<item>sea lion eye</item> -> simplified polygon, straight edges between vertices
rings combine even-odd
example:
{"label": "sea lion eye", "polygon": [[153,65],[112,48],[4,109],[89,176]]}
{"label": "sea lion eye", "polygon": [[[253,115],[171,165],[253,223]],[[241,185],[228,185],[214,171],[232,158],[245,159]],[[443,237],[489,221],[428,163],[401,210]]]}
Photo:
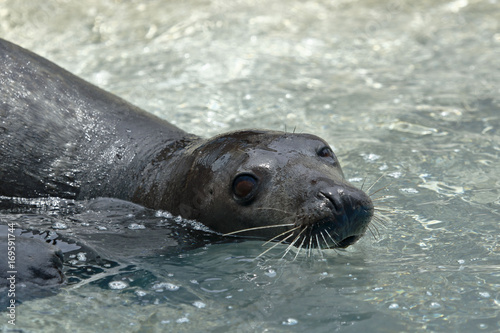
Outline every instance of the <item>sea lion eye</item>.
{"label": "sea lion eye", "polygon": [[331,158],[335,158],[335,156],[331,148],[329,147],[322,147],[317,153],[318,156],[326,158],[331,157]]}
{"label": "sea lion eye", "polygon": [[237,199],[246,202],[250,201],[252,198],[258,183],[257,179],[252,175],[247,174],[238,175],[234,180],[232,188],[233,192]]}

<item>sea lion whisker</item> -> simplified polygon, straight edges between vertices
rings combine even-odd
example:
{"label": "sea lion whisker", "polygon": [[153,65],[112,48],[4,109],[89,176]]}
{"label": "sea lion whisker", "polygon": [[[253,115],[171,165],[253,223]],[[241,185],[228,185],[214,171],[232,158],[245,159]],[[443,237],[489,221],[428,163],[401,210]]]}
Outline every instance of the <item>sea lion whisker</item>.
{"label": "sea lion whisker", "polygon": [[290,244],[288,244],[288,245],[284,252],[284,253],[281,258],[282,259],[286,256],[291,249],[299,238],[299,236],[298,234]]}
{"label": "sea lion whisker", "polygon": [[324,259],[323,252],[322,254],[322,249],[320,245],[319,239],[317,233],[315,236],[317,245],[318,247],[318,252],[319,252],[322,259]]}
{"label": "sea lion whisker", "polygon": [[389,188],[393,183],[392,182],[386,186],[383,187],[367,195],[370,197],[371,197],[377,193],[381,191]]}
{"label": "sea lion whisker", "polygon": [[[294,258],[293,261],[295,260],[303,247],[303,245],[305,241],[306,237],[303,237],[302,241]],[[304,228],[303,230],[305,230]]]}
{"label": "sea lion whisker", "polygon": [[[333,241],[335,246],[338,246],[338,242],[337,242],[334,240],[333,239],[328,231],[325,230],[325,231],[329,237]],[[337,254],[337,251],[335,247],[329,247],[329,248],[334,250]]]}
{"label": "sea lion whisker", "polygon": [[374,223],[378,222],[381,225],[385,227],[387,226],[387,224],[391,222],[391,219],[388,217],[378,212],[373,216],[373,221]]}
{"label": "sea lion whisker", "polygon": [[285,251],[284,256],[283,254],[282,259],[286,256],[291,249],[300,238],[301,234],[305,231],[305,228],[299,232],[295,238],[289,245]]}
{"label": "sea lion whisker", "polygon": [[239,230],[227,233],[222,236],[227,236],[231,235],[248,231],[260,230],[263,229],[281,227],[291,226],[295,225],[292,223],[288,223],[290,224],[282,224],[266,226],[255,227],[244,229]]}
{"label": "sea lion whisker", "polygon": [[373,200],[381,200],[381,198],[384,199],[388,197],[390,196],[384,194],[384,195],[374,198],[372,197],[376,194],[381,191],[389,188],[389,184],[388,186],[385,186],[369,194],[369,195],[373,202]]}
{"label": "sea lion whisker", "polygon": [[[264,246],[273,241],[277,238],[288,233],[289,233],[293,232],[299,228],[300,228],[300,226],[296,226],[298,227],[293,228],[275,236],[267,241],[263,244],[261,245]],[[283,242],[282,240],[281,242]]]}
{"label": "sea lion whisker", "polygon": [[373,217],[373,219],[378,219],[376,220],[382,221],[389,222],[390,220],[387,216],[382,213],[383,212],[376,211]]}
{"label": "sea lion whisker", "polygon": [[379,220],[375,220],[374,218],[373,223],[374,226],[377,225],[386,229],[387,227],[387,225],[383,222]]}
{"label": "sea lion whisker", "polygon": [[[272,246],[264,251],[255,258],[256,259],[262,256],[266,253],[273,249],[277,246],[283,243],[279,242],[278,242],[276,243]],[[292,234],[288,236],[282,241],[286,241],[289,238],[293,236],[293,234]]]}
{"label": "sea lion whisker", "polygon": [[385,207],[374,207],[375,212],[376,211],[379,211],[389,213],[395,213],[395,210],[391,208]]}
{"label": "sea lion whisker", "polygon": [[294,215],[294,214],[281,209],[270,207],[262,207],[258,208],[255,209],[259,210],[273,210],[283,213],[290,215]]}
{"label": "sea lion whisker", "polygon": [[373,219],[372,224],[376,226],[376,225],[380,225],[380,226],[385,228],[387,227],[386,223],[387,222],[383,220],[378,218],[379,217],[374,216]]}
{"label": "sea lion whisker", "polygon": [[373,228],[375,230],[377,238],[376,239],[380,237],[380,233],[377,225],[373,224],[372,226],[369,226],[369,228]]}
{"label": "sea lion whisker", "polygon": [[372,224],[374,228],[376,228],[378,234],[380,235],[379,228],[382,228],[387,229],[387,226],[386,221],[378,219],[379,218],[374,217],[373,222]]}
{"label": "sea lion whisker", "polygon": [[362,191],[365,184],[366,180],[366,176],[363,180],[363,182],[360,187],[360,191],[361,189]]}
{"label": "sea lion whisker", "polygon": [[375,198],[371,198],[372,202],[375,201],[381,201],[391,197],[390,195],[385,195]]}
{"label": "sea lion whisker", "polygon": [[309,237],[309,242],[308,255],[306,256],[311,257],[312,247],[312,232],[310,232]]}
{"label": "sea lion whisker", "polygon": [[[383,173],[365,192],[367,193],[370,192],[370,191],[380,180],[381,179],[388,173]],[[370,197],[372,196],[370,195],[369,195]]]}
{"label": "sea lion whisker", "polygon": [[333,238],[327,230],[325,230],[325,231],[327,235],[332,241],[334,245],[334,246],[338,246],[338,242],[333,239]]}
{"label": "sea lion whisker", "polygon": [[[372,236],[373,238],[377,240],[378,239],[377,235],[375,235],[374,231],[371,229],[375,227],[372,225],[367,228]],[[377,231],[378,234],[378,229],[375,228]]]}
{"label": "sea lion whisker", "polygon": [[329,245],[323,233],[323,231],[321,231],[320,234],[323,239],[323,241],[324,241],[327,248],[329,248]]}

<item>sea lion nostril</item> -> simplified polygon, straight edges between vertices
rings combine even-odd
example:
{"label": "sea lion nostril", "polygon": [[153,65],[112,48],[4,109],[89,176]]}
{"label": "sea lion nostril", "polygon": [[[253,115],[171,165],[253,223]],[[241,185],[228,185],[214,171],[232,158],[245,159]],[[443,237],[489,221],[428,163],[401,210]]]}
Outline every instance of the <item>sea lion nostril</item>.
{"label": "sea lion nostril", "polygon": [[335,214],[340,214],[344,211],[343,210],[342,193],[341,189],[330,188],[325,190],[320,191],[320,194],[325,198],[331,203],[333,207],[332,207]]}

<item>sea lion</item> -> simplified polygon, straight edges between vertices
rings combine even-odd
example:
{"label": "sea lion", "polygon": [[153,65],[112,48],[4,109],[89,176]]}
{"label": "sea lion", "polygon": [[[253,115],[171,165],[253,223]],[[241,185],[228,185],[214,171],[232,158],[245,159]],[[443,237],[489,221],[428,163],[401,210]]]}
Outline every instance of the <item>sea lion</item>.
{"label": "sea lion", "polygon": [[336,156],[324,140],[314,135],[258,130],[236,131],[205,139],[184,131],[79,78],[40,56],[4,40],[0,41],[0,195],[12,197],[57,197],[80,200],[98,197],[111,197],[129,201],[154,209],[165,210],[188,219],[195,219],[215,231],[226,234],[241,231],[241,235],[284,241],[300,247],[343,248],[353,244],[365,233],[375,209],[369,196],[346,181]]}

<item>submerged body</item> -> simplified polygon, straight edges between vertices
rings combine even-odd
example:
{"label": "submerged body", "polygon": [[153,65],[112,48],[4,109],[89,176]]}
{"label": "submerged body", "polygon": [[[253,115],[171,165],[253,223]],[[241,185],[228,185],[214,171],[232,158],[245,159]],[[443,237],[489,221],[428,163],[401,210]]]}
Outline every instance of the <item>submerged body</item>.
{"label": "submerged body", "polygon": [[101,197],[111,197],[133,202],[149,208],[165,210],[188,219],[196,219],[218,233],[229,233],[250,229],[242,235],[287,241],[297,246],[347,247],[363,235],[373,214],[373,204],[366,194],[346,181],[336,157],[325,141],[313,135],[254,130],[233,132],[206,139],[188,133],[80,79],[47,60],[4,40],[0,40],[0,196],[17,197],[44,197],[51,196],[80,200]]}

